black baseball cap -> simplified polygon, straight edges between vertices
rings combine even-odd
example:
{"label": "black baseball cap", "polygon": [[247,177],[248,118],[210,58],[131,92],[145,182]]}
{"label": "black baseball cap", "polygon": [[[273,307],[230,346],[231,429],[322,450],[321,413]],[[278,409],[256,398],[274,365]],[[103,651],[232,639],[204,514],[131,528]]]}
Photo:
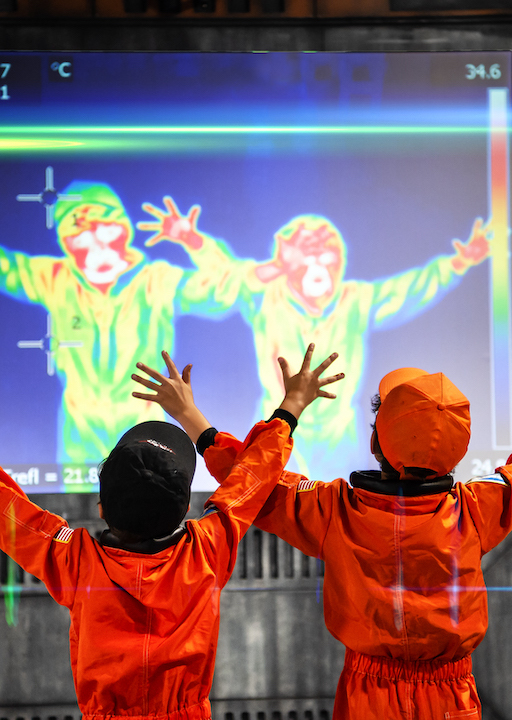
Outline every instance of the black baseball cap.
{"label": "black baseball cap", "polygon": [[190,500],[190,488],[196,465],[196,453],[194,445],[186,433],[175,425],[160,421],[147,421],[134,426],[124,434],[100,468],[100,500],[105,518],[109,527],[145,538],[159,538],[170,534],[179,524],[187,512]]}

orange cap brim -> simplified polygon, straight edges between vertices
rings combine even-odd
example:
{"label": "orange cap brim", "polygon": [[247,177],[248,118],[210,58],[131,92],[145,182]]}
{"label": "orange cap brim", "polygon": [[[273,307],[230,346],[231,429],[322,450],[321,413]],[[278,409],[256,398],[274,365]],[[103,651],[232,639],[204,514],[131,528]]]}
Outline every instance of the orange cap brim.
{"label": "orange cap brim", "polygon": [[410,381],[418,377],[430,374],[425,371],[417,368],[407,367],[403,368],[400,368],[390,372],[383,377],[379,384],[379,392],[381,403],[389,393],[392,390],[399,385]]}

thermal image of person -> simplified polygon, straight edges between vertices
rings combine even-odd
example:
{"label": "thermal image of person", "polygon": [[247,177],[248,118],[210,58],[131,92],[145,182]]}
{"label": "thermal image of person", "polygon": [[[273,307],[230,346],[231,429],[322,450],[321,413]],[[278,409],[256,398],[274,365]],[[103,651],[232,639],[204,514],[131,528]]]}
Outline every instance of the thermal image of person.
{"label": "thermal image of person", "polygon": [[[286,470],[255,521],[257,527],[278,536],[307,555],[325,561],[323,589],[325,623],[332,635],[346,647],[345,660],[336,693],[333,715],[334,720],[431,720],[435,718],[481,718],[481,706],[472,669],[472,653],[484,638],[488,623],[486,588],[481,567],[482,558],[512,531],[512,456],[492,474],[454,483],[453,470],[467,452],[471,431],[470,403],[465,395],[441,372],[429,373],[416,367],[396,369],[383,377],[371,404],[376,416],[370,446],[381,470],[353,471],[349,481],[339,478],[324,483]],[[219,482],[231,471],[241,444],[233,435],[212,430],[206,442],[198,445],[209,470]],[[193,414],[193,396],[187,416]],[[194,422],[187,432],[196,433]]]}
{"label": "thermal image of person", "polygon": [[294,218],[276,232],[272,258],[267,262],[237,259],[224,242],[217,242],[210,270],[219,280],[211,284],[207,295],[203,293],[205,313],[214,314],[227,309],[238,310],[252,329],[262,396],[258,413],[267,416],[282,392],[282,380],[277,358],[284,355],[297,363],[306,348],[306,339],[312,339],[321,355],[335,347],[348,377],[341,388],[336,408],[329,403],[317,404],[306,413],[295,438],[294,456],[300,472],[327,479],[346,468],[356,467],[364,456],[364,423],[358,400],[359,385],[364,372],[369,335],[375,330],[384,330],[406,322],[441,300],[446,293],[456,287],[469,269],[485,260],[490,252],[490,225],[478,219],[474,222],[468,242],[453,241],[454,253],[435,257],[424,265],[374,282],[344,279],[347,254],[346,244],[339,231],[327,218],[316,215],[302,215]]}
{"label": "thermal image of person", "polygon": [[[57,436],[57,461],[64,463],[95,463],[107,454],[114,441],[126,428],[150,419],[158,419],[158,410],[153,404],[136,402],[127,391],[128,371],[137,357],[156,364],[159,358],[156,348],[174,346],[174,317],[183,312],[192,312],[196,303],[202,303],[201,293],[207,292],[210,258],[207,238],[198,236],[195,227],[200,208],[193,207],[187,216],[181,216],[170,197],[165,198],[165,239],[182,244],[197,267],[205,271],[190,285],[196,270],[185,270],[164,260],[149,262],[143,252],[133,247],[134,228],[119,197],[107,184],[75,180],[62,194],[80,196],[81,200],[58,199],[54,211],[58,241],[63,253],[62,257],[34,256],[0,247],[0,291],[22,301],[38,304],[46,308],[52,319],[51,349],[54,353],[55,371],[63,387]],[[77,347],[58,347],[61,341],[76,341]]]}

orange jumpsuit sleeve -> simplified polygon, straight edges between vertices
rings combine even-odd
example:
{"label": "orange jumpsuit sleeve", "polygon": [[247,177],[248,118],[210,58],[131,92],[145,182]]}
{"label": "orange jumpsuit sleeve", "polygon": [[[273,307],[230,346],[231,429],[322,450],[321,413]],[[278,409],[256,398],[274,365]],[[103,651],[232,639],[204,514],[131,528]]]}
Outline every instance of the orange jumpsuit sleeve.
{"label": "orange jumpsuit sleeve", "polygon": [[[316,557],[322,557],[323,542],[329,526],[332,510],[333,498],[339,491],[338,484],[311,481],[300,475],[285,471],[255,520],[255,526],[277,535],[306,554]],[[214,444],[205,450],[204,457],[208,470],[219,482],[223,482],[234,462],[241,445],[240,441],[226,433],[217,433]]]}
{"label": "orange jumpsuit sleeve", "polygon": [[255,520],[255,525],[265,531],[275,534],[307,555],[323,559],[323,546],[332,516],[333,499],[339,491],[338,484],[312,481],[300,475],[284,471],[275,489]]}
{"label": "orange jumpsuit sleeve", "polygon": [[228,433],[222,432],[216,432],[214,444],[205,449],[204,458],[208,470],[217,482],[222,483],[228,476],[243,445],[241,441]]}
{"label": "orange jumpsuit sleeve", "polygon": [[268,423],[260,422],[251,431],[243,444],[231,437],[227,443],[229,449],[224,466],[217,477],[222,483],[206,504],[206,513],[198,523],[209,539],[209,552],[210,562],[217,564],[216,573],[222,585],[228,580],[233,570],[236,559],[236,547],[254,521],[260,510],[279,480],[291,452],[290,426],[284,421],[277,418]]}
{"label": "orange jumpsuit sleeve", "polygon": [[64,519],[45,510],[30,501],[21,488],[0,467],[0,548],[26,571],[43,581],[53,598],[59,603],[69,607],[73,603],[78,575],[78,564],[76,560],[76,543],[80,541],[78,536],[73,540],[74,531],[70,529]]}
{"label": "orange jumpsuit sleeve", "polygon": [[487,553],[502,541],[512,529],[512,464],[498,468],[495,474],[480,478],[476,478],[461,486],[462,501],[466,506],[476,528],[481,542],[482,554]]}

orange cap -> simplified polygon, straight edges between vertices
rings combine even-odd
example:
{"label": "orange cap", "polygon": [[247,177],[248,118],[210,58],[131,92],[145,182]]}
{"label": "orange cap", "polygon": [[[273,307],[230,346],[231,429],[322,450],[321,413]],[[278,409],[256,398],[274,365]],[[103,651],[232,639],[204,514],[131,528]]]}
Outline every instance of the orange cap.
{"label": "orange cap", "polygon": [[450,473],[466,453],[470,437],[470,420],[469,401],[443,373],[429,374],[416,368],[403,368],[387,374],[381,381],[379,388],[381,403],[376,420],[376,426],[380,448],[385,458],[403,477],[406,473],[405,468],[414,467],[432,469],[438,477]]}

